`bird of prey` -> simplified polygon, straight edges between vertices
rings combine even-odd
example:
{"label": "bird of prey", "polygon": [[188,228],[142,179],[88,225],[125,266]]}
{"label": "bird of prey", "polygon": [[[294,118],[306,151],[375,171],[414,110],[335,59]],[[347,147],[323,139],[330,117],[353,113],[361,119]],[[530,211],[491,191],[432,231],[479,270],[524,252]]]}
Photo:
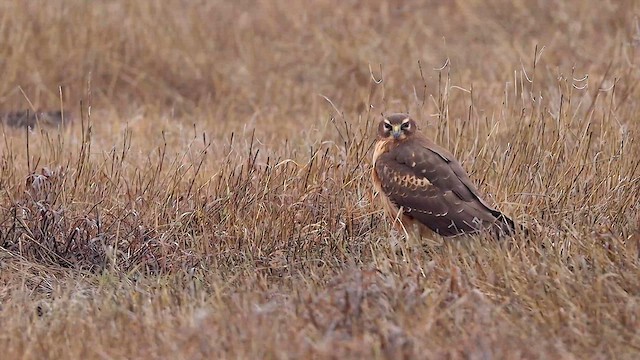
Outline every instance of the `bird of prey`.
{"label": "bird of prey", "polygon": [[417,231],[420,237],[429,236],[434,233],[446,237],[490,231],[497,237],[512,235],[516,229],[515,223],[508,217],[485,202],[463,168],[450,152],[439,146],[418,131],[415,121],[408,114],[398,113],[385,117],[378,125],[378,140],[375,147],[373,158],[372,180],[376,191],[381,197],[386,212],[400,228]]}

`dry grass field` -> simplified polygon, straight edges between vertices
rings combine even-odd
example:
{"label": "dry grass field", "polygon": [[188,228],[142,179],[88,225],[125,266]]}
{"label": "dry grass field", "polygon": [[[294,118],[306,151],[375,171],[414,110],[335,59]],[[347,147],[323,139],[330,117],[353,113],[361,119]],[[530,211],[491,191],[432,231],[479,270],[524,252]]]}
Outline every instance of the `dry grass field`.
{"label": "dry grass field", "polygon": [[[435,1],[206,1],[202,0],[128,1],[0,1],[0,112],[64,110],[64,125],[46,124],[30,129],[0,124],[0,348],[4,359],[424,358],[429,359],[631,359],[640,357],[640,5],[636,0],[570,1],[479,0]],[[530,236],[497,241],[483,237],[410,241],[393,229],[373,196],[369,177],[376,122],[390,112],[410,112],[425,133],[455,154],[491,203],[531,229]]]}

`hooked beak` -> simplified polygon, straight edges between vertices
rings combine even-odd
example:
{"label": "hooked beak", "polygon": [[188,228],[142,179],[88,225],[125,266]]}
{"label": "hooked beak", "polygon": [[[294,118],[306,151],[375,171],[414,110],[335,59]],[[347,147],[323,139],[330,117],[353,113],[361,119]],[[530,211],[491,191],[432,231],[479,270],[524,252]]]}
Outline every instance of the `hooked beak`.
{"label": "hooked beak", "polygon": [[402,134],[401,127],[399,126],[393,126],[391,133],[394,139],[396,139],[396,140],[400,138]]}

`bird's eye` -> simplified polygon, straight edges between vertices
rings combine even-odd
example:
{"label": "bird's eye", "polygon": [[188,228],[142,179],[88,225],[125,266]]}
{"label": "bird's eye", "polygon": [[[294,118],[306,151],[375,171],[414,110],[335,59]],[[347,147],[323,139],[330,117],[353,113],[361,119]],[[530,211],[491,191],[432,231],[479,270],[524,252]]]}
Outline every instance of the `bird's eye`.
{"label": "bird's eye", "polygon": [[410,124],[409,122],[405,122],[407,123],[403,123],[401,126],[401,129],[404,130],[409,130],[410,128]]}
{"label": "bird's eye", "polygon": [[392,126],[390,124],[386,123],[384,123],[384,128],[386,131],[390,131],[392,130]]}

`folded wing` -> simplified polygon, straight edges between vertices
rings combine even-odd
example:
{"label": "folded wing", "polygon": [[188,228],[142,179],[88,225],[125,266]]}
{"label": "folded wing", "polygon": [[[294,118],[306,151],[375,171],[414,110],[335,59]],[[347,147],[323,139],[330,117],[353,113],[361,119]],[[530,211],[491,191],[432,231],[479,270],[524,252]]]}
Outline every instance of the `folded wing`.
{"label": "folded wing", "polygon": [[376,162],[375,167],[382,184],[382,190],[397,206],[402,207],[405,214],[417,220],[442,236],[452,236],[490,229],[508,234],[512,233],[514,228],[513,221],[484,202],[464,170],[451,154],[434,144],[420,139],[407,141],[380,156]]}

